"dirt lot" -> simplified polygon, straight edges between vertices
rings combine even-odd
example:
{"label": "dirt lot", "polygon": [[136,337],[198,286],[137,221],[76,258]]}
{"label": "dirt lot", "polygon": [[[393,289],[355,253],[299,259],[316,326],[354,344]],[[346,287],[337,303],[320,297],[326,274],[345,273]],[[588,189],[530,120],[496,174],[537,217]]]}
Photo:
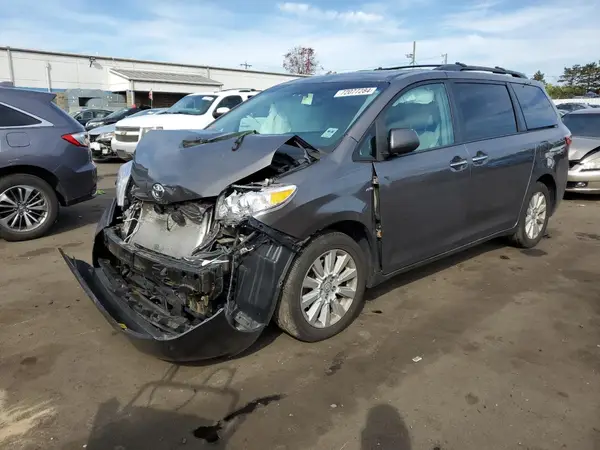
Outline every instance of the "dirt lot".
{"label": "dirt lot", "polygon": [[548,236],[535,250],[521,251],[495,241],[427,268],[400,277],[368,293],[369,300],[361,317],[350,329],[328,342],[303,345],[271,327],[259,344],[240,359],[177,367],[139,353],[109,326],[81,290],[55,250],[58,246],[75,256],[89,260],[94,226],[113,191],[117,164],[101,165],[103,195],[88,203],[64,210],[52,236],[34,242],[10,244],[0,240],[0,435],[0,448],[21,449],[290,449],[347,450],[394,449],[459,450],[470,449],[600,449],[600,198],[577,197],[564,202],[551,223]]}

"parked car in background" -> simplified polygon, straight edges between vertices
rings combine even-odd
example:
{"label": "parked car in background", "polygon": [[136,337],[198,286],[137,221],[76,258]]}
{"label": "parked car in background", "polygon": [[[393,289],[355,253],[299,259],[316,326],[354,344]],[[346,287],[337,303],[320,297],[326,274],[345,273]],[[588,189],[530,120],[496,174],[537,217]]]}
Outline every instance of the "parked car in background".
{"label": "parked car in background", "polygon": [[594,108],[576,110],[568,114],[563,117],[563,122],[569,129],[573,136],[573,141],[569,153],[569,163],[570,167],[568,176],[567,191],[585,193],[600,193],[600,109]]}
{"label": "parked car in background", "polygon": [[[91,129],[88,133],[89,146],[94,160],[98,162],[107,160],[113,158],[118,158],[118,156],[111,146],[111,141],[114,135],[115,124],[112,124]],[[137,117],[147,115],[154,115],[163,113],[168,108],[154,108],[140,111],[129,117]]]}
{"label": "parked car in background", "polygon": [[588,104],[576,102],[573,102],[569,103],[561,103],[556,105],[556,108],[561,111],[565,111],[567,113],[583,109],[587,109],[591,108]]}
{"label": "parked car in background", "polygon": [[53,103],[54,94],[9,88],[0,88],[0,238],[11,241],[19,241],[37,238],[45,234],[56,220],[60,206],[69,206],[92,198],[96,191],[97,173],[87,144],[86,133],[81,125]]}
{"label": "parked car in background", "polygon": [[102,118],[92,119],[85,125],[85,129],[88,131],[94,128],[111,124],[113,124],[123,119],[143,110],[150,109],[150,107],[146,106],[142,106],[138,107],[124,108],[114,112]]}
{"label": "parked car in background", "polygon": [[178,129],[203,129],[220,116],[242,103],[260,92],[253,89],[233,89],[215,92],[190,94],[182,98],[158,117],[130,117],[118,123],[111,144],[114,151],[123,159],[131,159],[138,143],[147,131],[154,129]]}
{"label": "parked car in background", "polygon": [[95,109],[89,108],[91,109],[84,109],[70,114],[74,119],[84,126],[91,120],[96,119],[102,119],[114,112],[110,110],[100,109]]}
{"label": "parked car in background", "polygon": [[324,340],[344,330],[362,310],[364,290],[403,272],[499,236],[510,236],[515,245],[529,249],[538,244],[563,195],[567,178],[570,135],[541,85],[519,73],[502,69],[451,64],[432,69],[396,68],[304,78],[275,86],[217,119],[205,131],[175,130],[150,131],[140,142],[133,160],[121,166],[117,179],[116,198],[97,227],[91,265],[65,256],[65,260],[87,293],[109,321],[140,348],[169,360],[189,360],[236,354],[253,344],[272,318],[290,335],[307,342]]}

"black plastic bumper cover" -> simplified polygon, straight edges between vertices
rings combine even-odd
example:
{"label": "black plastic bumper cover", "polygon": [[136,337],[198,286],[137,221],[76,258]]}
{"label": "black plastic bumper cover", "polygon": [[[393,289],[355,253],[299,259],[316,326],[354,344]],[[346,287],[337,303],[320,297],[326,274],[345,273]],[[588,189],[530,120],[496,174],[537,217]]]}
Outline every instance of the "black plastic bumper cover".
{"label": "black plastic bumper cover", "polygon": [[[296,250],[287,243],[278,243],[271,239],[256,248],[251,252],[243,256],[235,267],[233,289],[225,307],[221,309],[208,319],[179,335],[168,335],[157,329],[132,309],[120,298],[117,283],[110,279],[110,275],[99,267],[93,267],[86,262],[69,257],[60,248],[59,250],[68,266],[86,293],[112,326],[123,333],[139,350],[169,361],[194,361],[238,354],[252,345],[260,335],[272,317],[283,281]],[[103,231],[99,230],[95,243],[94,254],[98,251],[97,247],[104,244]]]}

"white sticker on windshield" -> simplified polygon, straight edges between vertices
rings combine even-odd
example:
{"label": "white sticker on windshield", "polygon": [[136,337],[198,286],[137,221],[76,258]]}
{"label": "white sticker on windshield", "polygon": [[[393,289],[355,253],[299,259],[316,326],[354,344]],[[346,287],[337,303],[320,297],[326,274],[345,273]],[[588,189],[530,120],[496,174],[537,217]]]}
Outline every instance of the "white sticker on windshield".
{"label": "white sticker on windshield", "polygon": [[368,88],[362,88],[346,89],[337,91],[334,97],[360,96],[364,96],[373,94],[377,89],[376,87],[372,87]]}
{"label": "white sticker on windshield", "polygon": [[203,99],[201,100],[210,101],[214,100],[214,97],[210,97],[206,96],[201,98]]}
{"label": "white sticker on windshield", "polygon": [[339,130],[336,128],[328,128],[321,136],[321,137],[326,138],[330,138]]}

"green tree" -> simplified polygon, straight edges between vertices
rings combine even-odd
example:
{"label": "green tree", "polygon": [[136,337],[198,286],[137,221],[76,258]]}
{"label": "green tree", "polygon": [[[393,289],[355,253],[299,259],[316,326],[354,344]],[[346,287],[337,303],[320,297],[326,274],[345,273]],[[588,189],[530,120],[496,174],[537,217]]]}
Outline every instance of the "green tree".
{"label": "green tree", "polygon": [[546,82],[544,76],[544,74],[539,70],[533,75],[533,79],[537,81],[539,81],[545,84]]}

